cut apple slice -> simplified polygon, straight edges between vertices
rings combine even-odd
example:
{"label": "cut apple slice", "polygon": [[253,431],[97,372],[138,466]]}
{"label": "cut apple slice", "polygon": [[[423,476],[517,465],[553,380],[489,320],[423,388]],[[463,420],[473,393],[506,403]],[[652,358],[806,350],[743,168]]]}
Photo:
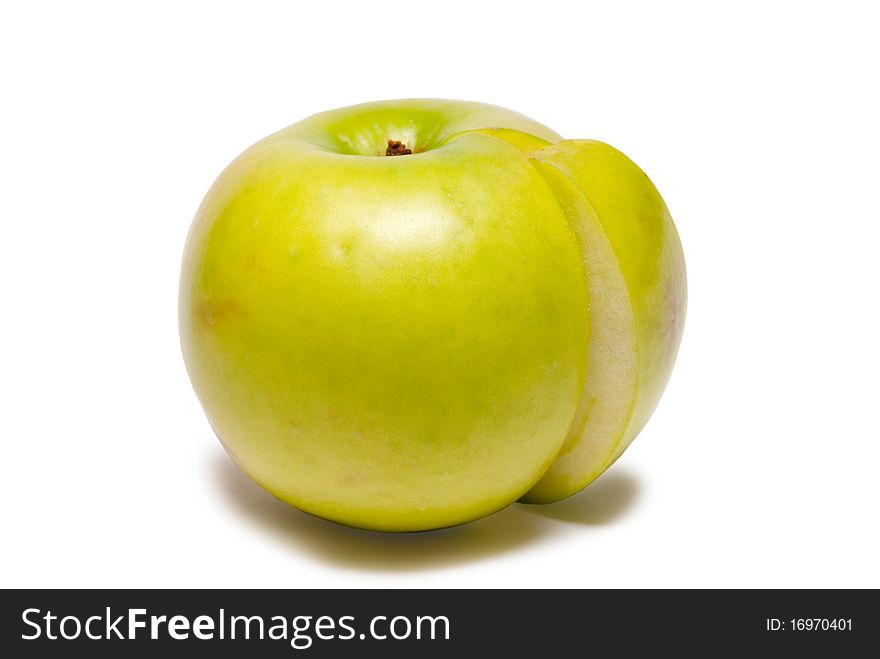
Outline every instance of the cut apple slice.
{"label": "cut apple slice", "polygon": [[554,502],[577,492],[603,473],[622,453],[649,419],[669,378],[681,338],[686,304],[686,282],[683,255],[678,235],[662,198],[645,174],[623,154],[604,143],[587,140],[565,140],[529,154],[533,165],[541,172],[564,208],[583,250],[590,300],[590,333],[588,362],[581,401],[568,436],[557,458],[541,479],[521,500],[530,503]]}
{"label": "cut apple slice", "polygon": [[581,247],[589,297],[590,317],[587,363],[579,403],[562,448],[540,480],[519,500],[529,503],[549,503],[577,493],[602,474],[623,452],[645,425],[661,396],[670,375],[681,339],[686,305],[686,279],[683,252],[675,226],[657,189],[637,165],[611,146],[594,140],[551,140],[508,127],[463,130],[448,139],[455,139],[466,133],[481,133],[506,142],[517,148],[543,176],[562,208]]}
{"label": "cut apple slice", "polygon": [[637,379],[634,319],[627,289],[615,255],[594,210],[578,187],[571,180],[552,165],[535,160],[534,165],[544,176],[562,205],[583,250],[590,304],[590,334],[586,374],[579,406],[564,444],[551,467],[522,500],[536,503],[557,500],[577,491],[593,480],[610,461],[623,430],[627,425],[635,398]]}

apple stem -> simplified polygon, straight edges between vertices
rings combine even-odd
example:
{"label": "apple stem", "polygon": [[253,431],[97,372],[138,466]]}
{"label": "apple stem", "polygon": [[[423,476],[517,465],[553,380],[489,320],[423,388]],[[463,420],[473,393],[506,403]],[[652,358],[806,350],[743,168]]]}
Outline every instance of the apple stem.
{"label": "apple stem", "polygon": [[395,156],[412,154],[412,150],[400,141],[396,140],[388,139],[387,142],[386,156]]}

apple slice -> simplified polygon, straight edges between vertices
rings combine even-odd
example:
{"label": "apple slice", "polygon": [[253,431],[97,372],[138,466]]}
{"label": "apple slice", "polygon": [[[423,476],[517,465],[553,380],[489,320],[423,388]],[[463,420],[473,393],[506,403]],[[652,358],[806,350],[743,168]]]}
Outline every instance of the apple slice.
{"label": "apple slice", "polygon": [[594,140],[553,140],[509,128],[486,128],[464,132],[479,132],[504,141],[518,148],[544,177],[564,211],[581,246],[590,302],[589,349],[581,398],[567,437],[555,460],[536,485],[519,500],[530,503],[549,503],[575,494],[601,475],[623,452],[648,421],[668,381],[681,339],[686,308],[686,277],[682,247],[670,215],[657,189],[637,165],[611,146]]}
{"label": "apple slice", "polygon": [[588,363],[579,407],[563,447],[548,471],[521,500],[530,503],[548,503],[576,493],[602,474],[622,453],[649,419],[669,378],[681,338],[686,306],[686,281],[683,254],[678,235],[662,197],[644,173],[622,153],[603,143],[589,140],[566,140],[529,153],[530,160],[554,191],[582,246],[590,298],[590,330]]}

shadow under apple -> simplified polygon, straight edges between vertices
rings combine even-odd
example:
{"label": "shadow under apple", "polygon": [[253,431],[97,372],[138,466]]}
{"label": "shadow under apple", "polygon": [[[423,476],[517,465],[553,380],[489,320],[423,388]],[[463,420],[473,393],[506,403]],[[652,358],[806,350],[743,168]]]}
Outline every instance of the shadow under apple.
{"label": "shadow under apple", "polygon": [[318,560],[344,567],[394,572],[448,567],[459,563],[472,562],[524,548],[546,540],[565,531],[565,522],[593,525],[610,523],[621,516],[635,500],[638,490],[636,479],[631,475],[617,473],[601,478],[587,490],[556,504],[536,506],[516,504],[488,517],[457,527],[417,533],[382,533],[351,528],[323,520],[298,510],[275,498],[252,481],[224,453],[215,452],[211,461],[214,479],[233,510],[256,529],[293,548],[307,551]]}
{"label": "shadow under apple", "polygon": [[615,467],[611,472],[606,472],[582,491],[565,499],[551,504],[521,504],[524,509],[543,517],[566,522],[592,526],[609,524],[623,517],[632,507],[640,495],[639,481],[632,473]]}

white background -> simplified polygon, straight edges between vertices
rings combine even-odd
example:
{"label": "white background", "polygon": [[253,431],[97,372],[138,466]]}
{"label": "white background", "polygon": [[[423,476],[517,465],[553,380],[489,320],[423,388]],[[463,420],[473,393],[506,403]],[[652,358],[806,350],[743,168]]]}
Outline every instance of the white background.
{"label": "white background", "polygon": [[[0,393],[2,586],[358,587],[362,586],[735,587],[880,587],[878,382],[880,190],[877,20],[867,3],[736,3],[721,11],[716,3],[542,2],[323,2],[295,3],[23,3],[0,10],[0,180],[2,187],[0,226]],[[176,316],[178,269],[187,228],[202,197],[223,166],[254,141],[311,113],[359,102],[400,97],[439,97],[481,100],[516,109],[571,137],[603,139],[626,152],[653,177],[677,221],[688,261],[690,300],[684,343],[670,386],[653,420],[618,464],[584,493],[548,507],[514,506],[488,519],[451,530],[417,535],[384,535],[347,529],[309,517],[275,500],[234,469],[210,430],[187,379],[179,349]]]}

